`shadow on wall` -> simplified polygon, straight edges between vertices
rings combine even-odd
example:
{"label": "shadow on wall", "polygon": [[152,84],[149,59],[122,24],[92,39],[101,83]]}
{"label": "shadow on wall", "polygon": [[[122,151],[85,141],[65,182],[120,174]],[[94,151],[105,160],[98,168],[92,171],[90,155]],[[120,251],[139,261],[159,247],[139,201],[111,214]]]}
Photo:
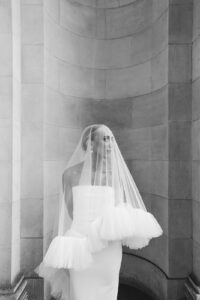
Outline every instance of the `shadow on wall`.
{"label": "shadow on wall", "polygon": [[124,284],[120,284],[119,287],[118,296],[117,300],[155,300],[155,299],[149,296],[142,291],[132,286]]}

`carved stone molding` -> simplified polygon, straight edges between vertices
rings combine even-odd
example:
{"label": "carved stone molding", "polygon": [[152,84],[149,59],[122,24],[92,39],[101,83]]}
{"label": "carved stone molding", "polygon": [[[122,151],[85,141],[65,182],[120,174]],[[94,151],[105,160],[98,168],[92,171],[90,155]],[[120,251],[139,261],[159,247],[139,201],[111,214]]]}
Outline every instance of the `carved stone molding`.
{"label": "carved stone molding", "polygon": [[186,299],[189,300],[200,300],[200,286],[196,285],[196,284],[190,276],[189,276],[186,281],[185,286],[185,291]]}

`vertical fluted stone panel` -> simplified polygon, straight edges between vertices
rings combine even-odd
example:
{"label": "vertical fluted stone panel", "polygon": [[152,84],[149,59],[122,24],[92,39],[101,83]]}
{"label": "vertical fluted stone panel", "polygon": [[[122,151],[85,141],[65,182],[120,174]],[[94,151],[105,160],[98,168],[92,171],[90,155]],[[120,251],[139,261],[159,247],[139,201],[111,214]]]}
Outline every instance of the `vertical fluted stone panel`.
{"label": "vertical fluted stone panel", "polygon": [[[169,7],[169,61],[168,65],[169,69],[168,78],[169,84],[168,88],[169,96],[168,102],[169,104],[169,121],[168,126],[169,140],[169,165],[168,169],[169,183],[168,187],[169,197],[168,203],[169,223],[168,234],[169,232],[169,244],[168,273],[170,277],[174,277],[174,284],[172,288],[177,292],[180,298],[184,296],[184,287],[183,289],[184,279],[192,272],[192,183],[191,160],[191,100],[192,96],[191,89],[192,67],[192,15],[193,7],[190,1],[181,2],[175,1],[171,1]],[[183,280],[177,279],[182,277]]]}
{"label": "vertical fluted stone panel", "polygon": [[12,115],[11,111],[12,105],[12,33],[12,12],[11,1],[1,1],[0,6],[0,14],[1,18],[0,25],[0,62],[1,66],[0,77],[0,150],[0,183],[1,187],[0,194],[0,261],[1,259],[0,279],[1,287],[7,283],[9,285],[11,282],[11,246],[12,218],[11,220],[12,212],[12,136]]}
{"label": "vertical fluted stone panel", "polygon": [[192,85],[192,196],[193,228],[193,276],[196,282],[200,287],[200,223],[199,219],[200,213],[200,159],[200,97],[199,99],[200,91],[200,1],[194,0],[194,5],[193,12],[194,10],[193,23],[193,62]]}
{"label": "vertical fluted stone panel", "polygon": [[21,1],[21,47],[22,91],[21,99],[22,103],[22,112],[21,119],[22,133],[21,137],[22,141],[22,148],[21,155],[22,159],[21,188],[21,270],[27,278],[33,276],[35,267],[39,264],[42,259],[43,249],[43,163],[43,75],[43,53],[44,49],[43,44],[43,1]]}
{"label": "vertical fluted stone panel", "polygon": [[0,274],[0,289],[4,289],[8,291],[17,281],[20,270],[20,181],[21,159],[20,155],[21,147],[21,91],[20,52],[21,33],[20,32],[20,5],[19,1],[0,1],[0,62],[1,66],[0,77],[0,165],[0,184],[1,188],[0,195],[0,259],[1,263]]}
{"label": "vertical fluted stone panel", "polygon": [[0,77],[0,121],[0,130],[1,134],[0,143],[0,159],[1,163],[0,180],[1,189],[0,196],[0,257],[1,264],[0,273],[0,282],[1,288],[10,288],[15,280],[20,270],[20,166],[21,162],[20,157],[20,137],[21,133],[20,122],[21,100],[20,98],[21,92],[21,76],[19,67],[20,63],[20,10],[19,1],[0,1],[0,8],[1,22],[0,31],[0,62],[1,66]]}

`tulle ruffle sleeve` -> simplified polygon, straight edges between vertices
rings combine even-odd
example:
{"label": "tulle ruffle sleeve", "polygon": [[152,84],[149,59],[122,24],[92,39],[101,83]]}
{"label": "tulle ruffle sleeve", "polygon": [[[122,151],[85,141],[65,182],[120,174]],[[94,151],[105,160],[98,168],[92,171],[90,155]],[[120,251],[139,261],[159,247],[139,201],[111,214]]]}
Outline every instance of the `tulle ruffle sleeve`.
{"label": "tulle ruffle sleeve", "polygon": [[48,267],[56,268],[79,269],[83,269],[87,267],[91,263],[92,259],[91,253],[87,237],[79,233],[72,230],[68,230],[64,236],[56,236],[52,241],[47,251],[43,260],[44,264]]}
{"label": "tulle ruffle sleeve", "polygon": [[149,212],[142,209],[132,207],[129,203],[122,203],[116,206],[109,206],[102,215],[98,218],[99,231],[99,235],[101,239],[111,241],[117,240],[121,240],[123,245],[127,246],[132,249],[139,249],[148,245],[150,240],[153,238],[161,236],[164,233],[160,225],[154,216]]}

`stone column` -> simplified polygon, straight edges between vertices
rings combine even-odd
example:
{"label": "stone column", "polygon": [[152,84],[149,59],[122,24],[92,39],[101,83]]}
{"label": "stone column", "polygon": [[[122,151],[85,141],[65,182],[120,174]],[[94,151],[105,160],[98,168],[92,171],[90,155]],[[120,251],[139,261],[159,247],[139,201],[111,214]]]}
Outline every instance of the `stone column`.
{"label": "stone column", "polygon": [[192,239],[193,261],[193,270],[186,283],[186,287],[187,299],[200,299],[200,222],[199,218],[200,214],[200,1],[194,0],[193,3],[193,40],[192,49],[193,53],[192,66],[192,206],[193,224]]}
{"label": "stone column", "polygon": [[28,282],[28,288],[29,298],[35,298],[39,299],[43,298],[43,286],[42,279],[35,278],[34,269],[42,260],[43,252],[43,161],[43,124],[44,112],[43,107],[44,103],[43,98],[43,53],[44,49],[43,40],[43,0],[21,0],[21,58],[22,80],[22,113],[21,118],[22,130],[21,141],[22,145],[21,154],[22,159],[21,170],[21,262],[20,267]]}
{"label": "stone column", "polygon": [[185,280],[192,270],[192,189],[191,156],[191,118],[192,98],[191,94],[192,48],[192,20],[193,10],[192,1],[176,1],[169,2],[169,41],[168,54],[169,58],[168,69],[168,118],[169,152],[168,157],[169,161],[168,182],[168,232],[169,242],[168,246],[169,252],[168,275],[170,278],[168,285],[168,299],[180,299],[183,297]]}
{"label": "stone column", "polygon": [[20,271],[20,186],[21,164],[21,76],[20,59],[21,43],[20,20],[20,0],[1,0],[0,3],[0,93],[0,182],[1,189],[0,190],[0,259],[1,263],[0,274],[0,299],[20,297],[25,297],[24,290],[26,284]]}

